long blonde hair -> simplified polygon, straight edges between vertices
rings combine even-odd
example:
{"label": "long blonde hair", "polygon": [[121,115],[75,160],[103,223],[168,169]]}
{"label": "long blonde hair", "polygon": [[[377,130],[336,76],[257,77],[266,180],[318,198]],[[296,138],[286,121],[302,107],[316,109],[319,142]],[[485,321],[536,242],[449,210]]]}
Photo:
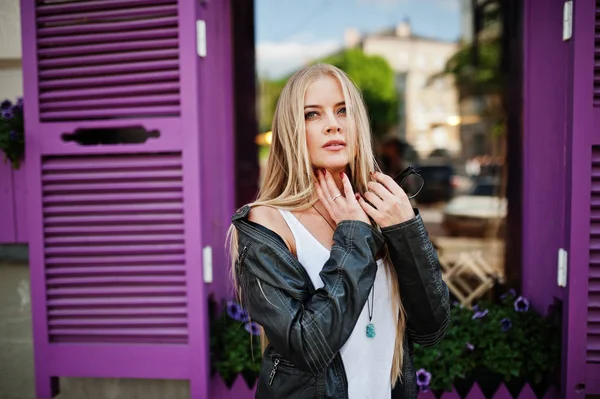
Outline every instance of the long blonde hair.
{"label": "long blonde hair", "polygon": [[[349,154],[355,154],[349,165],[349,175],[355,191],[362,194],[366,191],[370,171],[379,169],[372,150],[370,128],[367,113],[360,91],[345,73],[332,65],[324,64],[316,64],[304,68],[294,74],[287,82],[278,100],[272,123],[272,142],[264,180],[256,201],[248,205],[252,207],[262,205],[297,211],[307,210],[316,202],[314,179],[307,146],[305,130],[304,105],[305,94],[311,83],[323,76],[335,77],[341,85],[346,104],[348,121],[347,140]],[[405,328],[405,317],[400,295],[396,272],[387,255],[384,259],[387,273],[392,284],[392,296],[393,304],[398,316],[395,347],[391,375],[392,385],[401,377],[403,360],[403,340]],[[229,229],[227,242],[229,247],[232,277],[237,296],[241,299],[240,287],[238,286],[236,270],[238,254],[238,240],[236,228],[232,224]],[[262,333],[263,350],[266,345],[266,338]]]}

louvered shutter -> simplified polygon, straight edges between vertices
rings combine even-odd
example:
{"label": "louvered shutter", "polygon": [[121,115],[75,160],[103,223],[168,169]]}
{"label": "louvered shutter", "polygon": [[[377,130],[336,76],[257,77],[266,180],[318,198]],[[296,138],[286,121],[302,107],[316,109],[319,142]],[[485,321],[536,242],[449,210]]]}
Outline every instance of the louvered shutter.
{"label": "louvered shutter", "polygon": [[600,5],[592,0],[574,1],[573,39],[570,44],[573,48],[572,79],[572,102],[569,109],[571,142],[570,151],[570,172],[567,176],[571,191],[567,219],[570,223],[570,230],[567,289],[566,294],[564,347],[566,356],[562,363],[565,379],[564,387],[565,397],[574,398],[600,394]]}
{"label": "louvered shutter", "polygon": [[[231,111],[224,106],[231,97],[226,53],[200,59],[196,52],[196,21],[202,18],[208,27],[220,25],[224,47],[228,46],[229,9],[227,1],[203,2],[185,0],[21,0],[25,106],[28,231],[37,394],[39,398],[48,398],[57,393],[56,376],[85,377],[190,379],[191,398],[206,398],[209,389],[208,346],[206,305],[209,286],[203,284],[202,251],[208,244],[220,252],[232,205],[231,176],[225,182],[214,170],[231,170],[231,153],[226,143],[231,141]],[[136,130],[137,140],[114,140],[123,129]],[[229,196],[216,198],[206,188]],[[139,132],[153,134],[140,140]],[[204,100],[213,96],[213,104]]]}

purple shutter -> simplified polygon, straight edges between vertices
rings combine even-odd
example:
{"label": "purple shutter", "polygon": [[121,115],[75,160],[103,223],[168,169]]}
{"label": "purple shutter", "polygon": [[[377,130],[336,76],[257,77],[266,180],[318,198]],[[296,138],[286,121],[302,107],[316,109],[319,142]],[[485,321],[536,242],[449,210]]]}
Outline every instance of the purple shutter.
{"label": "purple shutter", "polygon": [[565,356],[563,360],[564,384],[566,397],[583,397],[590,394],[600,394],[600,127],[600,41],[600,9],[593,0],[574,1],[574,28],[571,42],[573,58],[570,74],[572,85],[572,99],[567,110],[571,120],[567,127],[570,134],[570,170],[566,178],[571,195],[567,202],[567,219],[570,223],[568,274],[565,300],[564,335],[563,348]]}
{"label": "purple shutter", "polygon": [[[46,399],[57,393],[57,376],[86,377],[189,379],[191,398],[206,398],[209,388],[208,349],[206,298],[212,287],[203,283],[202,249],[210,244],[216,254],[222,249],[226,223],[232,211],[231,162],[230,79],[227,52],[200,59],[196,53],[196,20],[205,20],[208,27],[219,25],[224,48],[228,48],[229,3],[173,0],[21,0],[25,107],[28,229],[37,396]],[[67,138],[83,129],[96,131],[133,128],[159,133],[134,143],[83,145]],[[213,96],[213,104],[204,100]]]}

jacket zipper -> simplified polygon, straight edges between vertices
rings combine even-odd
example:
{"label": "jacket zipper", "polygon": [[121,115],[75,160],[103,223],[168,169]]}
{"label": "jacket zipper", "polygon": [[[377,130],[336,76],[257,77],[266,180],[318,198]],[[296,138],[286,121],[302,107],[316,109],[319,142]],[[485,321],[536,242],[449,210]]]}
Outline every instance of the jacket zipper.
{"label": "jacket zipper", "polygon": [[241,272],[241,267],[244,259],[248,252],[251,246],[251,244],[246,244],[243,249],[238,258],[237,267],[239,272],[240,270]]}
{"label": "jacket zipper", "polygon": [[272,370],[270,374],[269,381],[269,385],[272,385],[274,378],[277,372],[278,366],[280,362],[280,360],[275,358]]}
{"label": "jacket zipper", "polygon": [[[261,235],[285,252],[290,250],[281,243],[281,238],[271,231],[264,232],[242,222],[239,227],[249,230],[250,235],[255,234]],[[333,361],[333,367],[339,369],[343,378],[342,377],[343,392],[347,392],[348,388],[348,384],[347,377],[340,353],[338,352]],[[290,256],[291,260],[307,282],[310,293],[314,293],[316,290],[308,274],[304,268],[295,257]],[[269,381],[269,385],[271,385],[277,372],[277,367],[279,364],[279,359],[275,359],[274,366],[270,374]],[[247,245],[248,248],[251,245]]]}

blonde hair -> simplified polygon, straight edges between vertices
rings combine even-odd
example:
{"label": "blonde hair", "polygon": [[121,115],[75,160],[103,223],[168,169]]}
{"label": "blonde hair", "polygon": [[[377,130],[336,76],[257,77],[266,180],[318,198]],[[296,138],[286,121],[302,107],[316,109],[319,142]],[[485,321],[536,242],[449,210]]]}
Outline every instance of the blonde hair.
{"label": "blonde hair", "polygon": [[[305,94],[310,84],[319,78],[329,76],[337,79],[341,86],[345,100],[347,112],[347,149],[350,154],[356,154],[351,160],[349,166],[349,176],[355,191],[362,194],[367,191],[370,171],[379,169],[372,150],[370,128],[367,113],[360,91],[345,73],[332,65],[324,64],[316,64],[304,68],[294,74],[284,87],[278,100],[272,123],[272,142],[264,180],[256,201],[248,205],[252,207],[262,205],[297,211],[306,210],[316,202],[313,168],[310,162],[305,133],[304,102]],[[396,272],[387,254],[384,259],[387,273],[392,284],[392,296],[393,304],[398,316],[395,347],[391,375],[392,385],[401,377],[403,360],[403,341],[405,326],[405,317],[400,295]],[[230,253],[232,278],[236,292],[241,301],[241,292],[237,282],[236,266],[238,254],[238,240],[236,228],[231,224],[227,239]],[[262,333],[263,351],[268,341]]]}

